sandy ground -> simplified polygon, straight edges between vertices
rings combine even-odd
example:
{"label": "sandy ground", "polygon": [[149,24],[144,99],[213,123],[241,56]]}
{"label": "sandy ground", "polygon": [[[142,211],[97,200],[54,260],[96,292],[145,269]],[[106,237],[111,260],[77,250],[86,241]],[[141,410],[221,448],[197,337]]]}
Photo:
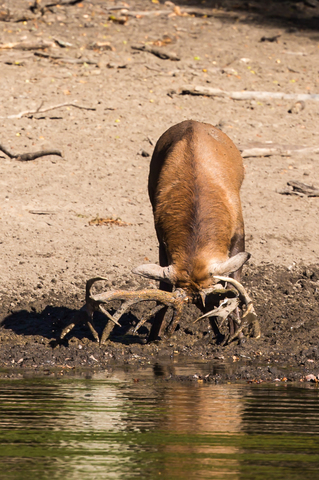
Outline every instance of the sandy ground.
{"label": "sandy ground", "polygon": [[[173,339],[156,345],[142,345],[115,340],[100,349],[85,326],[74,329],[63,346],[54,344],[64,326],[83,303],[86,279],[99,275],[107,277],[106,288],[135,288],[145,283],[131,274],[131,269],[142,263],[158,261],[158,251],[147,187],[149,162],[156,140],[171,125],[190,118],[219,126],[241,149],[255,144],[306,147],[318,147],[319,102],[311,99],[296,105],[295,99],[235,100],[230,98],[180,94],[184,85],[219,88],[227,92],[258,91],[304,94],[319,94],[319,2],[267,2],[267,7],[254,3],[224,1],[163,3],[146,0],[133,1],[129,4],[111,1],[71,2],[46,8],[47,0],[34,4],[32,13],[26,0],[15,0],[2,6],[0,13],[1,114],[0,119],[1,145],[13,155],[45,149],[61,150],[62,157],[52,155],[24,162],[1,153],[0,202],[1,308],[0,365],[38,368],[42,365],[104,365],[110,361],[149,361],[150,356],[181,354],[236,361],[236,357],[262,358],[265,377],[276,354],[283,365],[298,366],[301,379],[307,374],[319,375],[319,276],[317,262],[319,251],[319,198],[302,195],[281,195],[291,179],[319,187],[318,152],[243,158],[247,174],[241,191],[246,230],[246,248],[252,255],[243,280],[254,299],[262,330],[261,340],[248,339],[244,346],[232,345],[223,348],[205,340],[207,325],[194,332],[183,324]],[[176,56],[180,60],[162,59],[149,52],[133,49],[144,45]],[[94,225],[96,219],[121,219],[123,224]],[[39,48],[40,42],[50,42],[46,48]],[[36,43],[31,50],[24,42]],[[250,372],[251,378],[263,377]]]}

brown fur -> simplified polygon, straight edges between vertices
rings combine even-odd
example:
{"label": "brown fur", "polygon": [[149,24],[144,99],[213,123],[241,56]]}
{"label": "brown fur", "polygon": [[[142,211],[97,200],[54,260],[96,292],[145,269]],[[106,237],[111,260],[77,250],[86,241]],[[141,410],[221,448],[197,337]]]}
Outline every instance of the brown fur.
{"label": "brown fur", "polygon": [[244,170],[241,155],[231,140],[223,133],[211,125],[189,120],[172,127],[163,134],[158,141],[151,161],[149,179],[149,194],[153,209],[155,226],[160,246],[160,266],[174,265],[176,285],[192,292],[206,288],[213,283],[208,267],[211,262],[222,262],[239,252],[244,251],[244,227],[239,192],[244,176]]}

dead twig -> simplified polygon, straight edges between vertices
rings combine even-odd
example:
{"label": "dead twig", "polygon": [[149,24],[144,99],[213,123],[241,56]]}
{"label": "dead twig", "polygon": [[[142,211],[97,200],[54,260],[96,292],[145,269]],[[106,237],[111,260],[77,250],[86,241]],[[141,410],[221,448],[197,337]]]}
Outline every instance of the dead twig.
{"label": "dead twig", "polygon": [[244,146],[244,145],[237,146],[243,158],[252,157],[264,157],[277,155],[282,156],[289,156],[301,154],[308,154],[319,153],[319,147],[310,147],[290,145],[264,144],[256,142],[256,143]]}
{"label": "dead twig", "polygon": [[113,51],[115,50],[113,46],[108,42],[102,41],[104,42],[99,41],[95,41],[93,42],[88,44],[87,47],[87,48],[91,50],[106,51]]}
{"label": "dead twig", "polygon": [[24,111],[14,115],[10,115],[6,117],[0,117],[1,118],[13,119],[17,118],[21,118],[28,115],[32,115],[42,113],[56,109],[64,107],[72,106],[72,107],[80,109],[89,110],[95,111],[97,109],[93,107],[87,107],[79,105],[72,103],[65,103],[45,108],[41,108],[42,104],[41,102],[41,105],[35,110],[30,110]]}
{"label": "dead twig", "polygon": [[31,41],[13,42],[4,44],[0,44],[0,50],[8,49],[27,50],[41,50],[52,47],[56,44],[53,41],[39,40],[37,41]]}
{"label": "dead twig", "polygon": [[180,59],[175,53],[162,51],[161,49],[147,45],[144,45],[140,46],[131,46],[131,49],[145,52],[150,53],[156,56],[161,59],[166,60],[168,59],[174,61],[179,61]]}
{"label": "dead twig", "polygon": [[260,42],[277,42],[278,38],[282,37],[281,36],[281,34],[277,34],[277,35],[269,37],[263,36],[261,37]]}
{"label": "dead twig", "polygon": [[6,54],[1,54],[0,58],[0,62],[10,65],[20,66],[24,66],[25,65],[27,60],[31,59],[33,57],[33,53],[23,52],[24,53],[21,52],[17,54],[17,52],[9,52]]}
{"label": "dead twig", "polygon": [[62,153],[60,151],[56,150],[45,150],[31,153],[19,154],[13,154],[7,150],[4,146],[0,144],[0,151],[1,151],[7,155],[11,159],[15,159],[19,161],[30,161],[35,159],[38,158],[49,155],[56,155],[62,157]]}
{"label": "dead twig", "polygon": [[30,215],[31,214],[38,215],[54,215],[58,213],[58,211],[54,210],[29,210]]}
{"label": "dead twig", "polygon": [[77,59],[69,57],[66,57],[62,55],[53,55],[42,52],[34,52],[34,55],[40,57],[54,60],[58,63],[63,62],[63,63],[78,64],[87,64],[96,65],[99,63],[97,62],[92,60],[86,59]]}
{"label": "dead twig", "polygon": [[22,12],[13,10],[7,8],[0,11],[0,21],[9,22],[13,22],[17,23],[35,19],[37,17],[36,16],[26,12]]}
{"label": "dead twig", "polygon": [[203,18],[201,17],[210,18],[220,18],[231,19],[235,20],[241,17],[240,13],[220,9],[220,10],[214,8],[212,9],[210,8],[206,9],[193,7],[179,8],[176,5],[173,12],[177,15],[183,15],[187,14],[188,15]]}
{"label": "dead twig", "polygon": [[313,186],[308,185],[298,181],[291,180],[287,182],[288,186],[292,187],[292,190],[286,190],[278,192],[278,193],[286,195],[305,195],[309,197],[318,197],[319,195],[319,188],[317,188]]}
{"label": "dead twig", "polygon": [[283,100],[288,100],[303,101],[312,100],[319,101],[319,94],[287,94],[280,92],[252,91],[237,91],[229,92],[216,88],[202,86],[186,85],[180,88],[180,94],[201,95],[205,96],[229,98],[236,100],[266,100],[270,99]]}
{"label": "dead twig", "polygon": [[121,14],[124,14],[131,17],[138,17],[136,18],[147,16],[156,16],[167,15],[171,14],[173,10],[160,10],[140,11],[131,11],[124,8],[123,7],[120,11]]}
{"label": "dead twig", "polygon": [[56,37],[53,38],[53,39],[56,44],[60,47],[62,48],[66,48],[73,47],[73,44],[70,43],[66,41],[60,39]]}
{"label": "dead twig", "polygon": [[102,9],[108,11],[106,12],[113,11],[125,11],[125,12],[131,8],[130,6],[122,7],[124,6],[115,6],[109,7],[101,5],[101,7]]}
{"label": "dead twig", "polygon": [[29,7],[32,12],[35,13],[40,12],[43,16],[46,11],[51,9],[57,6],[61,7],[68,6],[72,6],[82,2],[82,0],[61,0],[46,4],[47,5],[40,6],[40,1],[42,0],[34,0],[34,4]]}
{"label": "dead twig", "polygon": [[107,11],[112,11],[117,10],[120,14],[132,17],[140,18],[146,16],[160,16],[164,15],[171,16],[190,16],[210,18],[210,17],[221,18],[230,18],[235,19],[239,18],[239,14],[237,13],[220,10],[212,9],[205,9],[193,7],[184,8],[180,8],[179,6],[172,5],[172,8],[170,9],[139,11],[135,11],[130,9],[130,7],[108,7],[104,9]]}

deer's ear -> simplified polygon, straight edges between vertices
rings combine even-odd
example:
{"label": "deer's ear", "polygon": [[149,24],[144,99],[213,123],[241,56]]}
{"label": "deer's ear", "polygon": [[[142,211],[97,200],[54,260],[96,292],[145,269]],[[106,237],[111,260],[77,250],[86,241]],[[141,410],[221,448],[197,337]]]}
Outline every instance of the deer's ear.
{"label": "deer's ear", "polygon": [[251,256],[248,252],[241,252],[236,255],[230,258],[224,262],[211,262],[209,268],[209,272],[211,276],[218,275],[228,275],[235,272],[241,268],[244,264]]}
{"label": "deer's ear", "polygon": [[140,275],[144,277],[156,280],[163,281],[170,284],[175,284],[175,276],[174,267],[170,265],[170,266],[166,267],[162,267],[156,264],[143,264],[133,270],[132,269],[132,273]]}

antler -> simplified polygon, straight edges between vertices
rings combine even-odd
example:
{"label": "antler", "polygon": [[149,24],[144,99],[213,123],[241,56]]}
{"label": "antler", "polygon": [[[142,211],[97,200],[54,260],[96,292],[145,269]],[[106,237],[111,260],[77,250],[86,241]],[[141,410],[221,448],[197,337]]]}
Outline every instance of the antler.
{"label": "antler", "polygon": [[[84,322],[88,325],[96,341],[103,345],[109,337],[115,325],[120,326],[119,321],[122,316],[134,305],[140,302],[147,301],[157,301],[157,306],[150,310],[138,323],[132,333],[136,333],[143,324],[156,313],[165,306],[173,309],[173,318],[167,329],[168,336],[174,331],[177,324],[181,317],[184,304],[193,302],[193,298],[188,296],[186,292],[181,289],[177,289],[173,292],[169,292],[160,290],[146,289],[135,291],[128,291],[122,290],[105,292],[100,294],[92,295],[91,290],[95,282],[108,279],[102,277],[95,277],[88,280],[86,284],[86,303],[73,318],[71,323],[63,329],[59,339],[63,339],[67,333],[71,331],[77,323]],[[260,329],[256,314],[253,307],[252,301],[242,284],[230,277],[214,276],[214,278],[233,285],[239,294],[234,298],[226,298],[220,306],[210,311],[199,317],[196,321],[205,318],[215,316],[221,317],[224,322],[233,311],[235,311],[240,303],[245,304],[245,311],[241,320],[237,319],[238,327],[234,334],[227,339],[227,344],[239,337],[244,328],[251,325],[253,329],[253,335],[256,339],[260,337]],[[104,328],[100,339],[94,325],[93,318],[94,311],[102,312],[109,320]],[[221,293],[226,294],[230,291],[218,283],[207,289],[200,292],[203,304],[205,307],[205,297],[212,293]],[[114,300],[119,300],[123,302],[114,315],[111,315],[104,306]]]}
{"label": "antler", "polygon": [[[238,316],[237,320],[238,328],[226,341],[228,344],[236,338],[239,338],[242,333],[243,329],[250,325],[251,325],[253,331],[252,336],[259,339],[261,334],[260,327],[253,305],[252,301],[243,285],[241,283],[230,277],[214,276],[214,278],[230,284],[234,286],[238,293],[237,297],[232,299],[229,298],[224,300],[219,306],[199,317],[196,321],[205,318],[215,316],[222,317],[222,324],[231,313],[235,311],[240,302],[245,305],[245,311],[241,320]],[[203,291],[206,295],[212,292],[217,293],[219,285],[215,285],[213,288]],[[227,290],[220,289],[219,291],[227,292]]]}
{"label": "antler", "polygon": [[[81,309],[73,318],[71,324],[64,328],[60,336],[61,339],[74,328],[75,325],[81,321],[87,323],[95,339],[102,345],[108,338],[115,325],[119,325],[118,321],[122,316],[126,312],[134,305],[140,302],[147,301],[155,301],[160,304],[151,310],[138,324],[134,329],[134,333],[153,315],[164,306],[173,308],[174,312],[173,319],[168,330],[171,332],[180,319],[183,309],[183,305],[189,301],[189,299],[185,291],[178,289],[173,292],[168,292],[159,290],[147,289],[136,291],[126,291],[122,290],[106,292],[100,294],[92,295],[91,292],[92,287],[96,281],[108,279],[101,277],[95,277],[87,281],[86,286],[86,303]],[[93,315],[95,311],[99,311],[105,315],[109,320],[104,329],[100,340],[93,322]],[[114,300],[122,300],[123,303],[113,316],[102,306]]]}
{"label": "antler", "polygon": [[233,335],[227,340],[229,344],[233,339],[238,337],[245,327],[251,325],[253,332],[252,336],[257,339],[261,336],[260,326],[253,305],[252,301],[244,287],[241,283],[232,278],[226,277],[216,276],[217,279],[224,281],[233,285],[237,290],[239,294],[240,300],[246,305],[246,309],[242,317],[241,323],[239,327]]}

